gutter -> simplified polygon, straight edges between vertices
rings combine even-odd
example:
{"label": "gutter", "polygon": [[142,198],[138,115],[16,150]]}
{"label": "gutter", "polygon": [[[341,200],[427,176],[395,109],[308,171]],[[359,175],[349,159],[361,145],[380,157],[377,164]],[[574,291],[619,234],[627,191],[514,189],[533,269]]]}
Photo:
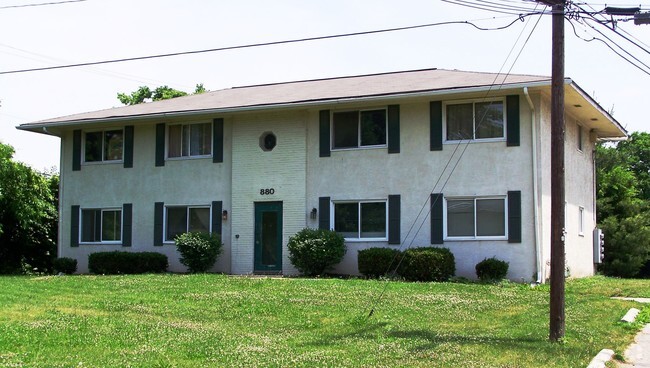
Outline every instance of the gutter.
{"label": "gutter", "polygon": [[540,240],[541,231],[539,229],[540,225],[539,216],[539,205],[538,196],[539,192],[538,183],[537,143],[536,125],[535,114],[535,108],[528,91],[528,87],[524,87],[523,91],[531,111],[531,133],[532,147],[532,158],[533,194],[534,218],[534,233],[535,255],[537,274],[536,284],[541,284],[543,280],[543,264]]}

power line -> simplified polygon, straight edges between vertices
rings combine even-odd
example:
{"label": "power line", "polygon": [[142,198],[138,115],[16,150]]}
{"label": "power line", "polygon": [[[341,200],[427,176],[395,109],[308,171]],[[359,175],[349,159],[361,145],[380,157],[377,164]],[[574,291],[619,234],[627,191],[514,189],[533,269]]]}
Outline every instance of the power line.
{"label": "power line", "polygon": [[0,9],[18,8],[31,7],[44,6],[55,5],[59,5],[69,3],[70,3],[84,2],[88,0],[66,0],[68,1],[50,2],[46,3],[26,4],[20,5],[4,6],[0,7]]}
{"label": "power line", "polygon": [[162,54],[108,60],[80,63],[54,66],[4,71],[0,71],[1,75],[60,69],[116,63],[179,56],[232,50],[279,45],[322,40],[375,34],[417,29],[438,26],[459,24],[462,25],[469,25],[479,30],[487,31],[500,30],[510,27],[518,21],[523,21],[524,18],[538,13],[519,14],[518,18],[503,26],[489,28],[485,27],[481,27],[470,21],[450,21],[384,29],[323,36],[311,37],[296,39],[276,41],[224,47]]}

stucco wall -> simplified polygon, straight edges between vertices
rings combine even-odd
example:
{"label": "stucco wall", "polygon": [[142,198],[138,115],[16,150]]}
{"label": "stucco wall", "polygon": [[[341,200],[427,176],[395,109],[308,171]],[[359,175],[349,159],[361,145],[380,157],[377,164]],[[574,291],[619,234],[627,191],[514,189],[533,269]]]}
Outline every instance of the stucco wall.
{"label": "stucco wall", "polygon": [[[521,146],[508,148],[505,141],[486,143],[456,144],[445,144],[442,151],[429,151],[429,100],[400,104],[400,130],[401,152],[396,154],[388,154],[386,148],[331,151],[331,157],[319,158],[318,143],[318,111],[311,111],[309,121],[308,151],[307,198],[308,207],[318,207],[318,197],[328,196],[333,200],[349,200],[384,199],[393,194],[401,194],[401,230],[402,248],[431,245],[430,237],[429,198],[430,193],[442,192],[446,196],[479,196],[496,195],[505,196],[509,190],[520,190],[522,197],[522,243],[510,243],[506,240],[490,241],[446,241],[442,246],[449,248],[455,254],[458,276],[475,278],[475,264],[486,258],[494,256],[510,262],[509,279],[531,281],[535,267],[535,258],[533,236],[532,182],[530,136],[530,114],[523,98],[520,102],[521,134]],[[400,248],[383,242],[347,242],[348,252],[343,262],[336,267],[335,272],[357,274],[357,252],[362,249],[379,246]],[[342,109],[382,107],[387,105],[341,105]],[[462,99],[468,96],[457,96]]]}

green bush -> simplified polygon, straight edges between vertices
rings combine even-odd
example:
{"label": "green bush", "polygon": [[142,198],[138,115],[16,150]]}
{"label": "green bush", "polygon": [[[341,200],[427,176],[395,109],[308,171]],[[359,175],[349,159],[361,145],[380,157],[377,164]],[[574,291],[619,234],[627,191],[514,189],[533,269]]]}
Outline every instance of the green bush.
{"label": "green bush", "polygon": [[331,230],[305,228],[290,238],[287,245],[289,252],[289,260],[302,274],[310,276],[322,275],[336,264],[341,261],[346,252],[346,248],[343,236]]}
{"label": "green bush", "polygon": [[370,248],[358,251],[358,269],[361,274],[368,278],[378,278],[393,273],[396,269],[401,257],[400,258],[401,252],[396,249],[375,247],[377,248]]}
{"label": "green bush", "polygon": [[77,270],[77,260],[70,258],[63,257],[61,258],[57,258],[53,260],[53,268],[55,273],[74,274]]}
{"label": "green bush", "polygon": [[101,274],[129,274],[156,273],[166,272],[168,265],[168,261],[167,256],[154,252],[130,252],[115,251],[111,252],[99,252],[90,254],[88,258],[88,265],[90,273]]}
{"label": "green bush", "polygon": [[409,281],[446,281],[455,275],[455,259],[450,250],[446,248],[421,247],[406,250],[403,255],[403,259],[397,271],[400,276]]}
{"label": "green bush", "polygon": [[196,232],[182,234],[176,237],[175,241],[177,249],[181,255],[180,262],[188,268],[189,272],[194,273],[206,272],[214,265],[218,257],[222,251],[222,246],[221,237],[217,234],[202,233]]}
{"label": "green bush", "polygon": [[504,279],[506,277],[509,267],[509,263],[505,261],[500,260],[494,257],[490,258],[487,258],[477,264],[476,264],[475,268],[477,276],[481,281],[496,281]]}

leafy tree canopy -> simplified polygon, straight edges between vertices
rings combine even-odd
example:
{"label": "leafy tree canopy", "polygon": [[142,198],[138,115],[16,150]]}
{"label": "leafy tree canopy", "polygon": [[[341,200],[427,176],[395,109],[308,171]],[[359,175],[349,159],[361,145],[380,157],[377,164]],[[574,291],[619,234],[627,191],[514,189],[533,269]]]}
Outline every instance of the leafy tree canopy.
{"label": "leafy tree canopy", "polygon": [[[153,91],[147,86],[140,86],[137,90],[130,93],[131,94],[119,93],[117,95],[118,100],[125,105],[134,105],[154,101],[169,99],[188,95],[188,93],[183,91],[177,90],[167,86],[167,85],[156,87]],[[194,94],[199,94],[207,91],[203,85],[204,84],[197,84],[193,93]]]}
{"label": "leafy tree canopy", "polygon": [[28,166],[13,159],[14,150],[11,146],[0,142],[0,273],[18,272],[21,267],[28,264],[37,268],[41,271],[45,271],[50,268],[52,258],[56,256],[55,240],[57,236],[57,210],[54,186],[58,193],[58,176],[47,176],[37,172]]}
{"label": "leafy tree canopy", "polygon": [[597,216],[600,227],[605,231],[605,258],[600,270],[609,275],[624,277],[650,277],[650,133],[636,132],[631,134],[628,140],[614,144],[601,144],[597,146],[596,153],[597,179]]}

